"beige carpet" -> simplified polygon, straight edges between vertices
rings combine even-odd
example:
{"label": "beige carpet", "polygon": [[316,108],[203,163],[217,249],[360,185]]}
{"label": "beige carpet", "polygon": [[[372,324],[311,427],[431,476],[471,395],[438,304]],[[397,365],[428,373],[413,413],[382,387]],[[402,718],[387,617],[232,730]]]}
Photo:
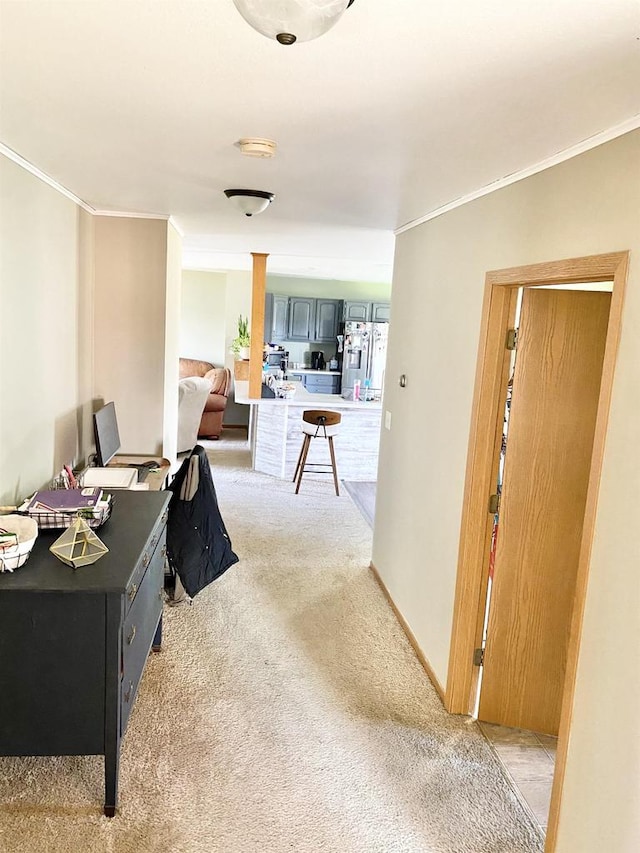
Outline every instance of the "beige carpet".
{"label": "beige carpet", "polygon": [[103,770],[101,757],[0,758],[0,852],[5,853],[148,853],[334,853],[528,853],[542,850],[541,839],[505,779],[491,749],[472,722],[447,716],[369,571],[371,531],[348,496],[335,497],[331,481],[309,481],[297,498],[291,485],[248,471],[246,451],[222,446],[210,450],[221,507],[240,562],[188,605],[165,609],[164,651],[149,660],[124,742],[121,761],[119,813],[112,821],[102,816]]}

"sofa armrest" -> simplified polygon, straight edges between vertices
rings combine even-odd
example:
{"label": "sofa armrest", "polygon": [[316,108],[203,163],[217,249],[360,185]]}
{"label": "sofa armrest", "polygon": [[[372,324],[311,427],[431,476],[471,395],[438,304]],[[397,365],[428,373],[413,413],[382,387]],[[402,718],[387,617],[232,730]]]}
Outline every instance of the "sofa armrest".
{"label": "sofa armrest", "polygon": [[231,374],[229,369],[221,367],[222,368],[213,368],[206,373],[204,378],[209,379],[212,384],[211,394],[219,394],[226,398],[229,394],[231,381]]}

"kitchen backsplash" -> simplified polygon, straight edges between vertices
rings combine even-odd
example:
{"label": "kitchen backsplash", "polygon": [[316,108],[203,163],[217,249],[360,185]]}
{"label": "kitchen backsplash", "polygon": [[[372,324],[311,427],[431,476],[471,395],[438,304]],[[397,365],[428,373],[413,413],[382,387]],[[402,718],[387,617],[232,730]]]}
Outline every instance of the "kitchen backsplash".
{"label": "kitchen backsplash", "polygon": [[305,367],[310,367],[311,363],[311,351],[322,351],[324,355],[327,366],[331,358],[335,357],[337,349],[337,341],[335,345],[300,342],[284,341],[282,342],[273,342],[283,347],[285,351],[289,351],[289,364],[292,368],[294,364],[304,364]]}

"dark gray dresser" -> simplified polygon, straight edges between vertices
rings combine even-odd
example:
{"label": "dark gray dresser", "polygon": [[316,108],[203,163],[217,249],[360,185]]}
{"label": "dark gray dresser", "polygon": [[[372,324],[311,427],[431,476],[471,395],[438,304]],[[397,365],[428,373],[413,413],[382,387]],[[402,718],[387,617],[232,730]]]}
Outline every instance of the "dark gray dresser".
{"label": "dark gray dresser", "polygon": [[105,815],[112,817],[116,811],[120,746],[135,699],[137,689],[151,646],[160,647],[165,555],[165,533],[170,492],[117,491],[111,517],[97,532],[110,551],[95,564],[74,570],[57,559],[47,550],[62,531],[42,531],[26,564],[13,573],[0,573],[0,756],[99,754],[105,757]]}

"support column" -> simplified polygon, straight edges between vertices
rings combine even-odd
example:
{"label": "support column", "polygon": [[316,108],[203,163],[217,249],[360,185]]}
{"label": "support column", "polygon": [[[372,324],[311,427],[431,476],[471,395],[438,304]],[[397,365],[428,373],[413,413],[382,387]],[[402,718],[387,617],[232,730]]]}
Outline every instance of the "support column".
{"label": "support column", "polygon": [[249,376],[249,398],[257,399],[261,397],[262,373],[262,361],[263,346],[266,287],[266,260],[269,254],[257,253],[251,253],[253,259],[252,290],[251,327],[250,335],[251,339]]}

